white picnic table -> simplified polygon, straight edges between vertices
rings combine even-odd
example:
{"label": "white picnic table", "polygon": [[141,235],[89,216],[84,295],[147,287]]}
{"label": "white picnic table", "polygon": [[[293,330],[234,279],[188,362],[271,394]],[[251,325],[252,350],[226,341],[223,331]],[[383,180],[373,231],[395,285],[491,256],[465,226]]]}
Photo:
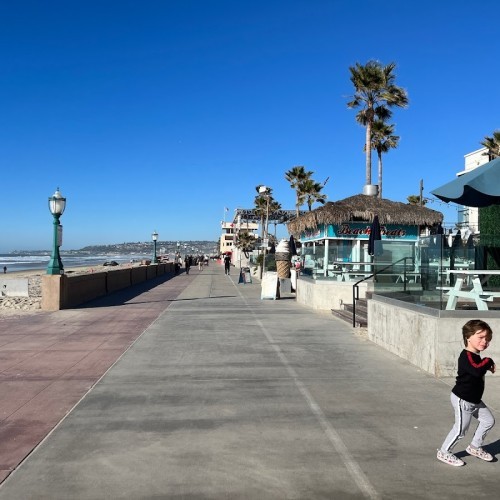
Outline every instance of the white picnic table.
{"label": "white picnic table", "polygon": [[[448,289],[444,287],[438,287],[447,290],[448,298],[446,310],[455,310],[457,304],[458,298],[465,298],[474,300],[478,310],[488,310],[488,306],[487,302],[492,302],[495,297],[500,297],[500,292],[491,291],[483,289],[483,285],[491,275],[500,275],[500,270],[475,270],[453,269],[446,272],[457,276],[454,286]],[[470,276],[470,280],[466,279]]]}
{"label": "white picnic table", "polygon": [[[449,279],[450,263],[449,259],[438,262],[430,262],[429,267],[432,271],[437,273],[438,283],[449,285]],[[454,270],[469,270],[473,263],[469,262],[464,262],[458,261],[454,263]],[[448,287],[442,287],[446,289]]]}

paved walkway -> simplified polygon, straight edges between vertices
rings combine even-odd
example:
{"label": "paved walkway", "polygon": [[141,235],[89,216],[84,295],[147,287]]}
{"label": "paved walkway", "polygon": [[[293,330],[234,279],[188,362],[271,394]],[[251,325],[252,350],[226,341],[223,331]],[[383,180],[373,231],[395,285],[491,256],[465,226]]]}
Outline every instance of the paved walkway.
{"label": "paved walkway", "polygon": [[[78,309],[0,321],[0,394],[2,407],[0,465],[6,479],[0,487],[0,499],[310,499],[407,498],[416,499],[496,496],[500,482],[498,461],[490,464],[465,455],[466,467],[452,468],[435,460],[435,451],[453,422],[448,390],[452,381],[435,379],[366,340],[348,325],[334,318],[300,306],[291,299],[261,301],[259,284],[237,284],[237,276],[225,276],[221,267],[213,264],[202,271],[156,281],[153,286],[123,292]],[[494,377],[488,377],[485,400],[500,410],[499,385]],[[499,428],[490,433],[488,450],[500,454]],[[17,469],[8,475],[39,441],[49,434]]]}

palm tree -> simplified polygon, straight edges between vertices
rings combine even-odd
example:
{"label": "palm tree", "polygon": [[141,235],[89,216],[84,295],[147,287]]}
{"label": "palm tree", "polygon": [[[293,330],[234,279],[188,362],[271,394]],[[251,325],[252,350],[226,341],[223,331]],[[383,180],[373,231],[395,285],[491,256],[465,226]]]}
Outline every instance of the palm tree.
{"label": "palm tree", "polygon": [[304,203],[307,203],[308,208],[311,212],[313,203],[317,202],[323,204],[326,202],[327,196],[321,192],[324,185],[315,181],[311,179],[306,179],[300,183],[298,187],[299,197],[299,202],[301,206]]}
{"label": "palm tree", "polygon": [[406,91],[402,88],[395,85],[395,62],[384,66],[379,61],[368,61],[365,66],[358,63],[353,67],[349,68],[351,75],[350,79],[354,86],[355,92],[351,101],[346,104],[350,108],[361,108],[355,119],[366,128],[365,145],[366,160],[365,171],[366,184],[371,185],[371,149],[372,127],[374,122],[377,118],[383,121],[388,120],[392,114],[391,108],[395,106],[403,108],[408,105],[408,99]]}
{"label": "palm tree", "polygon": [[[281,210],[282,206],[282,205],[273,198],[271,197],[269,201],[269,213],[270,215]],[[277,224],[276,217],[273,217],[274,223],[274,232],[276,235]]]}
{"label": "palm tree", "polygon": [[489,150],[484,154],[488,155],[489,161],[490,161],[500,156],[500,130],[498,130],[493,132],[493,136],[491,137],[485,136],[485,139],[480,144]]}
{"label": "palm tree", "polygon": [[263,231],[264,229],[264,219],[266,216],[266,214],[271,214],[281,209],[281,204],[274,199],[272,195],[272,188],[267,188],[266,194],[260,193],[260,185],[256,187],[257,195],[254,200],[254,209],[256,213],[260,216],[262,239],[264,235]]}
{"label": "palm tree", "polygon": [[424,198],[422,198],[422,202],[421,203],[420,196],[421,195],[409,195],[407,198],[408,204],[413,205],[420,205],[425,206],[427,202],[428,201]]}
{"label": "palm tree", "polygon": [[299,202],[300,198],[300,194],[299,185],[303,182],[310,178],[313,173],[312,171],[306,171],[304,166],[295,166],[285,173],[285,179],[290,182],[290,187],[296,191],[296,212],[297,218],[299,215],[299,210],[300,204]]}
{"label": "palm tree", "polygon": [[256,190],[258,193],[254,200],[254,209],[256,213],[260,218],[261,238],[263,238],[264,219],[265,217],[267,205],[267,200],[259,191],[260,186],[256,186]]}
{"label": "palm tree", "polygon": [[255,236],[251,232],[247,231],[241,231],[238,235],[236,246],[239,249],[244,252],[246,258],[250,257],[249,256],[249,252],[253,250],[255,246]]}
{"label": "palm tree", "polygon": [[[255,212],[260,216],[261,230],[261,243],[264,239],[264,228],[266,232],[265,236],[269,241],[268,226],[269,220],[268,216],[274,212],[281,209],[281,205],[272,197],[272,188],[267,188],[263,194],[260,190],[262,186],[256,186],[257,195],[254,200],[255,208]],[[259,257],[260,261],[260,278],[262,279],[264,265],[264,249],[263,252]],[[264,225],[264,217],[266,217],[266,228]]]}
{"label": "palm tree", "polygon": [[377,197],[382,198],[382,175],[383,171],[382,158],[382,154],[387,152],[391,149],[397,148],[400,137],[393,134],[394,130],[394,125],[388,124],[380,120],[375,120],[372,126],[372,135],[371,146],[373,150],[377,151],[378,159],[378,182],[379,188]]}

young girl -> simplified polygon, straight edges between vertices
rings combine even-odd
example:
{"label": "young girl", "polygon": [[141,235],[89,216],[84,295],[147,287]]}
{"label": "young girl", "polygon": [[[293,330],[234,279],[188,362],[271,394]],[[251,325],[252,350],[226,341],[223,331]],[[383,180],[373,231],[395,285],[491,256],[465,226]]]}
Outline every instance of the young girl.
{"label": "young girl", "polygon": [[458,360],[458,373],[455,384],[451,394],[451,401],[455,414],[455,423],[437,454],[437,458],[445,463],[455,466],[463,466],[465,463],[450,451],[459,440],[464,437],[469,427],[472,417],[476,418],[479,422],[470,445],[465,449],[469,454],[486,461],[492,461],[494,456],[482,449],[483,440],[496,421],[488,408],[482,401],[482,397],[484,390],[484,377],[487,371],[495,372],[495,365],[492,359],[486,357],[482,359],[479,354],[487,348],[492,338],[492,331],[489,325],[481,320],[470,320],[463,326],[462,331],[465,348],[461,353]]}

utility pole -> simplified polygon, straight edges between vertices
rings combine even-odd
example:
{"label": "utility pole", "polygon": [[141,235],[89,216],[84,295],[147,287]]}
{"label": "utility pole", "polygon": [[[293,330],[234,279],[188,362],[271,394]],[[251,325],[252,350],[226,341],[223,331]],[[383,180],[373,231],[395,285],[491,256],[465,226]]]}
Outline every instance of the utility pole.
{"label": "utility pole", "polygon": [[419,203],[422,208],[423,205],[423,190],[424,188],[423,183],[423,179],[421,179],[420,182],[420,188]]}

